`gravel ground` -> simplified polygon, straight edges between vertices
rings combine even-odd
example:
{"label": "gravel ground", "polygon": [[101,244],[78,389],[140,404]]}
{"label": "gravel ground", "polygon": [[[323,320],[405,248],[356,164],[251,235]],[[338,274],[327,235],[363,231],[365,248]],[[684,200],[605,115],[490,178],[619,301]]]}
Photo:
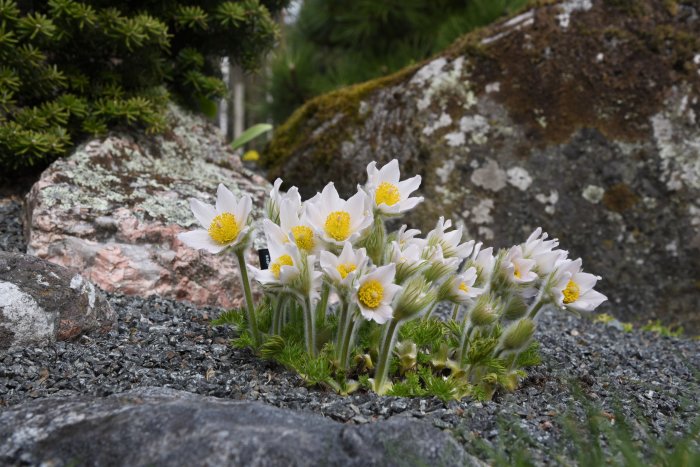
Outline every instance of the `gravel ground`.
{"label": "gravel ground", "polygon": [[[515,393],[496,395],[494,401],[482,403],[467,400],[444,403],[436,399],[411,399],[379,396],[361,391],[346,398],[317,388],[306,388],[299,377],[274,363],[262,361],[246,350],[231,349],[227,344],[232,332],[224,327],[212,328],[209,324],[221,311],[213,308],[200,308],[154,296],[147,298],[107,295],[119,318],[118,330],[106,335],[87,335],[75,342],[60,342],[41,348],[26,348],[0,355],[0,408],[44,396],[81,394],[106,395],[141,386],[163,386],[212,396],[261,401],[280,407],[320,413],[341,422],[362,424],[393,416],[405,416],[427,419],[439,428],[448,429],[471,451],[477,439],[496,444],[500,435],[499,416],[513,419],[535,443],[532,453],[536,461],[547,462],[561,432],[560,416],[581,405],[573,398],[570,382],[575,381],[588,397],[610,412],[618,401],[627,411],[638,410],[657,435],[680,431],[698,416],[699,387],[696,370],[700,368],[700,341],[665,337],[650,333],[628,332],[553,310],[541,313],[537,336],[541,344],[543,363],[533,370]],[[16,219],[17,209],[0,203],[0,248],[24,250]]]}
{"label": "gravel ground", "polygon": [[24,239],[22,223],[20,219],[21,209],[21,201],[19,197],[15,196],[9,197],[0,197],[0,251],[19,252],[26,252],[26,245]]}

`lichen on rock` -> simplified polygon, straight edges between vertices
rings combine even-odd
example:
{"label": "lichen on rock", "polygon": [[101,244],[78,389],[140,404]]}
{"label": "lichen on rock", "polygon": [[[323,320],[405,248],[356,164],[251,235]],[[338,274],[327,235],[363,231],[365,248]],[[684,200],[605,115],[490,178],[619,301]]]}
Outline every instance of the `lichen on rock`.
{"label": "lichen on rock", "polygon": [[213,204],[217,185],[222,182],[237,195],[251,194],[258,214],[264,197],[271,187],[263,178],[243,168],[239,159],[224,145],[220,135],[210,124],[172,105],[168,114],[171,129],[162,135],[116,134],[89,141],[75,150],[71,157],[53,162],[28,194],[26,232],[29,253],[78,270],[105,290],[136,294],[156,293],[197,303],[227,307],[237,305],[242,299],[235,263],[231,257],[202,254],[186,247],[176,239],[177,233],[199,226],[189,207],[188,198],[196,198]]}

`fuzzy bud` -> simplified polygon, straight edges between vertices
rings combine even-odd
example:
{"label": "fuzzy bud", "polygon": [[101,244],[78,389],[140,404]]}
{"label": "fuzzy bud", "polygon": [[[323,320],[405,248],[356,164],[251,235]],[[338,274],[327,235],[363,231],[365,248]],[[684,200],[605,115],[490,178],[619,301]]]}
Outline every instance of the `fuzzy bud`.
{"label": "fuzzy bud", "polygon": [[394,318],[398,320],[406,319],[414,317],[418,315],[432,305],[436,298],[435,292],[430,288],[430,284],[424,279],[418,276],[413,276],[406,284],[401,295],[398,300],[394,314]]}
{"label": "fuzzy bud", "polygon": [[510,298],[506,304],[503,313],[503,318],[510,321],[513,321],[524,317],[527,312],[528,308],[525,302],[522,297],[516,295]]}
{"label": "fuzzy bud", "polygon": [[497,319],[497,315],[494,311],[490,299],[488,295],[482,295],[475,305],[470,314],[470,319],[472,324],[477,327],[490,325]]}
{"label": "fuzzy bud", "polygon": [[534,334],[535,328],[535,323],[530,319],[526,318],[518,321],[510,325],[504,332],[501,343],[502,349],[506,351],[518,351],[522,349],[527,345]]}

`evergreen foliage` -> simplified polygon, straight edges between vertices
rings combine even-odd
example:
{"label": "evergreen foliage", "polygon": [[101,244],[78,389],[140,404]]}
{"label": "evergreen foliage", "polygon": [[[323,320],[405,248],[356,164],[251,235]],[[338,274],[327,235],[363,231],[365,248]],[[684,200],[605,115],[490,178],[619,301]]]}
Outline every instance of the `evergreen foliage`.
{"label": "evergreen foliage", "polygon": [[116,1],[112,0],[50,0],[46,1],[16,0],[0,0],[0,173],[8,176],[34,166],[42,166],[65,153],[84,136],[101,134],[118,125],[135,126],[155,133],[164,129],[163,105],[172,97],[191,107],[226,93],[225,85],[218,77],[218,57],[228,56],[247,68],[255,67],[261,54],[270,49],[276,38],[276,26],[271,15],[285,6],[288,0],[247,0],[239,1],[201,0],[194,2],[171,0]]}
{"label": "evergreen foliage", "polygon": [[415,0],[408,2],[392,0],[378,2],[374,0],[304,0],[297,21],[286,31],[284,43],[273,58],[269,92],[273,99],[267,110],[276,122],[281,123],[306,100],[337,88],[385,75],[428,57],[444,48],[461,35],[477,27],[487,25],[502,15],[514,12],[526,4],[528,0]]}

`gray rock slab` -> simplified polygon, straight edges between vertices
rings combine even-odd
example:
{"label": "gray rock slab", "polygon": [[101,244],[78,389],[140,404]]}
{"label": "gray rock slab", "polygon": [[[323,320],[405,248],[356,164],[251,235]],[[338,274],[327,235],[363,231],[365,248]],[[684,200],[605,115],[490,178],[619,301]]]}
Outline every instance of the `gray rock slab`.
{"label": "gray rock slab", "polygon": [[105,332],[116,327],[116,316],[102,292],[82,276],[71,270],[25,254],[4,252],[0,251],[0,351],[23,346],[48,344],[57,340],[68,340],[73,339],[86,332],[96,330]]}
{"label": "gray rock slab", "polygon": [[276,408],[263,404],[205,397],[166,388],[143,388],[103,398],[88,397],[44,399],[13,407],[0,413],[0,462],[4,465],[63,465],[198,466],[240,465],[245,466],[453,466],[480,465],[447,434],[424,422],[403,417],[366,425],[345,425],[317,415]]}

